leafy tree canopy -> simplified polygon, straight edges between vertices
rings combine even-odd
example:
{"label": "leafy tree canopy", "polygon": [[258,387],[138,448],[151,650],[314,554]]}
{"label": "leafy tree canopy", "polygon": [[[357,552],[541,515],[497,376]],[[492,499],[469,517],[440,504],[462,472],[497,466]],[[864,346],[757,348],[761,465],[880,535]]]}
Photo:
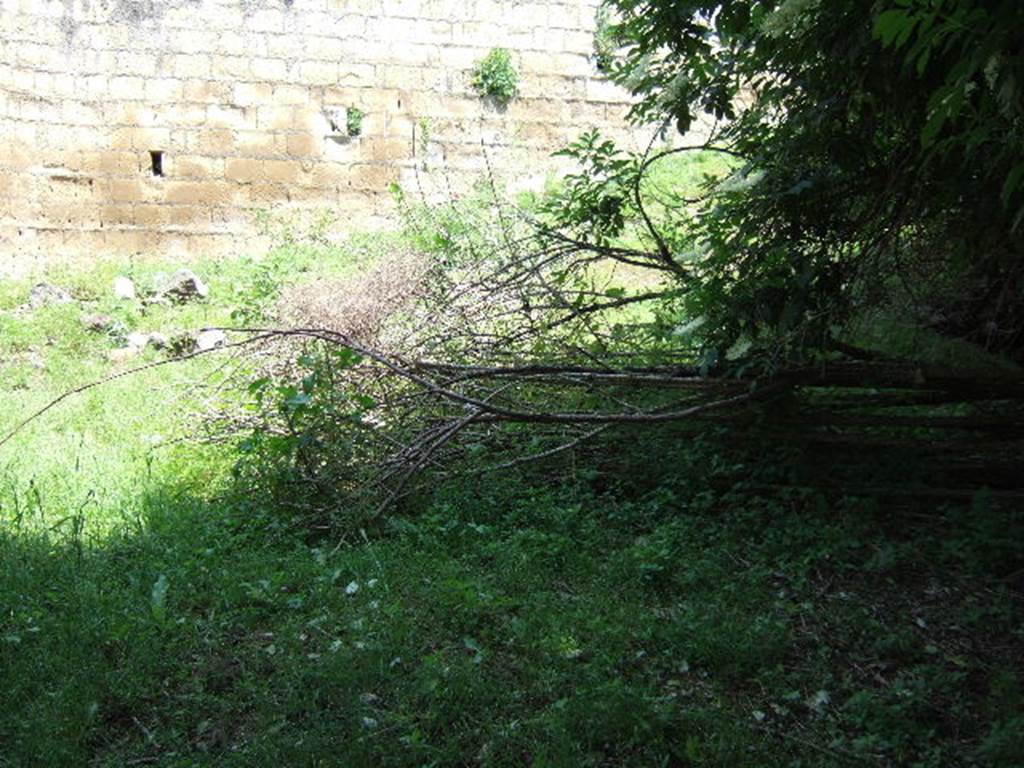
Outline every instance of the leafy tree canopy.
{"label": "leafy tree canopy", "polygon": [[[875,308],[894,309],[954,337],[965,338],[1020,360],[1024,354],[1024,56],[1024,4],[1011,0],[733,0],[727,2],[611,0],[612,32],[621,49],[610,75],[639,96],[632,115],[638,122],[671,124],[684,133],[700,118],[717,121],[711,144],[741,159],[735,177],[667,210],[649,227],[651,249],[685,287],[684,313],[713,360],[737,347],[761,352],[771,361],[803,359],[848,337],[850,325]],[[562,201],[552,206],[558,224],[605,241],[622,231],[623,206],[633,205],[647,219],[637,179],[659,155],[628,159],[591,137],[569,151],[583,162],[585,173],[570,179]]]}

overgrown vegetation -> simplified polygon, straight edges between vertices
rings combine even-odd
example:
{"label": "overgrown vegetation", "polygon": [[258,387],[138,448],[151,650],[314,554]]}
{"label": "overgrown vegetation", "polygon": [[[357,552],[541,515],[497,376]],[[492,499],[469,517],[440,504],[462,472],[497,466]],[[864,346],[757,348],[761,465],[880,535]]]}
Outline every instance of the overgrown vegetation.
{"label": "overgrown vegetation", "polygon": [[[185,307],[118,303],[97,288],[122,271],[151,282],[157,269],[108,264],[91,275],[57,276],[82,301],[18,311],[30,286],[6,284],[0,319],[6,429],[65,389],[115,370],[105,354],[131,329],[233,325],[231,348],[85,390],[0,446],[0,684],[19,705],[0,712],[0,765],[373,765],[1016,766],[1024,762],[1024,528],[1020,465],[1024,428],[1019,355],[1014,120],[1000,100],[1016,98],[1018,53],[1001,29],[1018,11],[1008,4],[621,3],[607,32],[623,48],[611,71],[640,94],[639,117],[687,125],[702,110],[724,119],[708,143],[632,155],[590,131],[563,152],[579,166],[541,198],[510,203],[495,175],[450,205],[422,206],[396,188],[405,230],[331,245],[329,220],[262,219],[275,247],[266,258],[197,266],[212,284],[211,301]],[[961,72],[972,82],[970,105],[933,117]],[[117,317],[108,337],[85,330],[80,315],[97,309]],[[978,299],[1001,284],[1006,298],[994,308]],[[995,57],[979,70],[976,44]]]}
{"label": "overgrown vegetation", "polygon": [[[647,234],[652,248],[670,257],[688,288],[687,314],[704,320],[696,335],[705,350],[720,357],[738,342],[774,360],[801,360],[843,338],[849,320],[871,306],[897,307],[917,322],[1021,360],[1021,216],[1024,211],[1021,60],[1016,32],[1024,20],[1021,4],[978,0],[963,2],[768,2],[744,0],[713,2],[620,0],[611,34],[624,47],[613,77],[640,95],[634,116],[655,123],[670,122],[685,132],[702,116],[719,121],[709,145],[740,160],[737,177],[676,211],[669,226]],[[609,170],[598,165],[590,168],[600,179]]]}

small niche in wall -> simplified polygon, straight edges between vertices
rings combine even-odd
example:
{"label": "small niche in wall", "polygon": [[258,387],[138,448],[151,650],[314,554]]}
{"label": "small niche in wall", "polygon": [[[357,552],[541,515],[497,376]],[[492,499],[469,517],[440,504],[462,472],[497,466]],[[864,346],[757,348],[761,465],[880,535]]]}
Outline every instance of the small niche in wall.
{"label": "small niche in wall", "polygon": [[363,134],[363,122],[365,117],[365,113],[357,107],[348,107],[346,111],[346,132],[349,137],[357,137]]}
{"label": "small niche in wall", "polygon": [[162,151],[154,150],[149,152],[150,158],[150,165],[151,175],[154,177],[165,177],[164,158],[164,152]]}

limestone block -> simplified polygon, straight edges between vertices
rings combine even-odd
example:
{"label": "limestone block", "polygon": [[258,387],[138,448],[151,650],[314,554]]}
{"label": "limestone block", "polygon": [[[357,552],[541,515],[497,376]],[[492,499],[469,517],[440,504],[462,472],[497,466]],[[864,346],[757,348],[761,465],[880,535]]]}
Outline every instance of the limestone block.
{"label": "limestone block", "polygon": [[598,102],[621,103],[624,99],[624,92],[621,87],[605,79],[595,79],[593,78],[586,81],[586,87],[585,96],[587,100]]}
{"label": "limestone block", "polygon": [[253,74],[250,65],[250,58],[243,56],[212,55],[210,61],[210,72],[213,79],[223,81],[234,81],[240,79],[247,79]]}
{"label": "limestone block", "polygon": [[322,146],[320,140],[315,136],[309,133],[295,133],[287,135],[287,152],[289,156],[298,157],[316,157],[322,154]]}
{"label": "limestone block", "polygon": [[[403,114],[390,114],[387,119],[384,132],[387,136],[400,139],[411,140],[415,131],[417,123],[411,116]],[[375,135],[378,131],[367,131],[371,135]]]}
{"label": "limestone block", "polygon": [[145,251],[149,244],[149,234],[136,230],[109,230],[104,233],[103,242],[103,250],[113,255],[131,255]]}
{"label": "limestone block", "polygon": [[178,228],[204,227],[210,222],[210,207],[205,205],[174,204],[176,205],[161,205],[161,214],[164,218],[166,226]]}
{"label": "limestone block", "polygon": [[[566,30],[544,26],[533,30],[532,44],[531,47],[539,51],[554,52],[565,50],[567,45],[566,35],[568,34]],[[590,51],[592,47],[592,41],[588,41],[586,52]]]}
{"label": "limestone block", "polygon": [[554,50],[580,54],[587,56],[592,55],[594,50],[594,36],[592,31],[572,30],[566,30],[561,32],[563,36],[561,45],[553,46]]}
{"label": "limestone block", "polygon": [[233,131],[226,129],[203,129],[190,134],[188,144],[190,151],[206,155],[231,155],[235,150],[235,135]]}
{"label": "limestone block", "polygon": [[202,104],[178,103],[172,103],[160,108],[158,113],[169,125],[187,129],[203,127],[207,118],[207,106]]}
{"label": "limestone block", "polygon": [[177,78],[199,78],[206,79],[211,76],[211,63],[210,56],[206,54],[190,54],[186,55],[173,55],[164,60],[169,60],[171,73]]}
{"label": "limestone block", "polygon": [[273,104],[273,88],[270,84],[264,83],[236,83],[233,88],[232,103],[238,106],[257,106]]}
{"label": "limestone block", "polygon": [[83,95],[81,91],[81,85],[77,78],[68,73],[59,73],[53,75],[51,83],[52,92],[53,96],[63,99],[81,99]]}
{"label": "limestone block", "polygon": [[361,189],[386,191],[391,183],[398,181],[400,174],[400,169],[392,164],[380,163],[354,165],[351,169],[351,174],[349,178],[350,186],[355,189]]}
{"label": "limestone block", "polygon": [[439,50],[439,62],[446,68],[461,70],[468,70],[475,66],[487,53],[487,49],[482,49],[474,45],[466,44],[466,39],[454,38],[453,43],[444,47]]}
{"label": "limestone block", "polygon": [[350,175],[349,166],[331,162],[322,162],[314,164],[309,176],[308,183],[311,187],[324,190],[333,190],[347,184]]}
{"label": "limestone block", "polygon": [[293,128],[297,130],[325,134],[331,131],[324,113],[323,108],[311,106],[306,108],[296,108],[293,114]]}
{"label": "limestone block", "polygon": [[[305,55],[305,47],[303,38],[298,35],[273,34],[265,36],[266,56],[273,58],[278,58],[286,60],[299,58]],[[316,32],[321,33],[322,29]]]}
{"label": "limestone block", "polygon": [[223,103],[229,98],[233,91],[231,85],[223,83],[218,83],[207,80],[186,80],[183,85],[182,92],[182,97],[186,101],[194,101],[205,104],[218,103]]}
{"label": "limestone block", "polygon": [[589,55],[578,53],[561,52],[553,54],[553,66],[549,71],[555,72],[566,77],[590,77],[595,74],[594,68]]}
{"label": "limestone block", "polygon": [[309,60],[301,62],[299,66],[299,75],[302,81],[311,85],[329,85],[337,83],[339,78],[339,65],[334,62],[330,62]]}
{"label": "limestone block", "polygon": [[287,85],[275,84],[272,90],[271,105],[275,106],[288,105],[302,105],[307,104],[310,100],[310,93],[308,88],[303,86]]}
{"label": "limestone block", "polygon": [[121,50],[116,53],[116,63],[115,72],[120,75],[124,75],[149,78],[157,75],[159,57],[155,52],[143,51]]}
{"label": "limestone block", "polygon": [[424,87],[427,75],[424,68],[401,65],[389,65],[378,66],[377,73],[379,85],[388,88],[404,90],[416,90]]}
{"label": "limestone block", "polygon": [[140,181],[135,179],[111,179],[106,182],[105,188],[106,190],[105,199],[116,202],[135,202],[143,199],[142,185]]}
{"label": "limestone block", "polygon": [[61,117],[59,122],[67,125],[90,126],[96,127],[106,125],[107,121],[107,116],[103,109],[98,105],[76,101],[71,99],[61,101]]}
{"label": "limestone block", "polygon": [[283,32],[285,27],[285,18],[283,13],[276,9],[265,8],[254,11],[250,14],[246,20],[246,28],[259,32]]}
{"label": "limestone block", "polygon": [[[42,204],[39,213],[40,218],[52,226],[64,226],[75,228],[97,220],[99,216],[99,208],[93,205],[78,203],[62,203],[57,202]],[[131,207],[126,205],[128,217],[131,217]]]}
{"label": "limestone block", "polygon": [[245,35],[236,30],[217,33],[214,46],[207,50],[213,50],[226,55],[240,56],[253,54],[252,44],[247,40]]}
{"label": "limestone block", "polygon": [[65,162],[69,170],[92,176],[128,175],[138,172],[139,166],[136,153],[128,152],[76,151],[66,158]]}
{"label": "limestone block", "polygon": [[260,131],[237,131],[235,135],[235,144],[238,154],[249,157],[273,157],[282,155],[286,153],[285,137],[280,134]]}
{"label": "limestone block", "polygon": [[222,104],[229,100],[234,93],[234,85],[200,79],[189,79],[184,82],[183,89],[183,97],[185,101],[206,104]]}
{"label": "limestone block", "polygon": [[580,27],[593,29],[595,14],[595,8],[580,8],[578,4],[561,3],[551,7],[548,22],[548,26],[569,30],[574,30]]}
{"label": "limestone block", "polygon": [[186,155],[172,157],[168,164],[167,175],[176,178],[196,179],[213,178],[223,178],[225,174],[225,161],[220,158],[206,157],[194,155]]}
{"label": "limestone block", "polygon": [[40,122],[52,124],[61,122],[62,107],[60,101],[20,96],[14,96],[9,99],[13,109],[20,119],[33,122]]}
{"label": "limestone block", "polygon": [[[256,111],[256,128],[263,131],[280,131],[291,130],[295,125],[295,109],[291,106],[282,106],[275,105],[258,107]],[[274,93],[275,99],[279,89],[275,89]]]}
{"label": "limestone block", "polygon": [[132,130],[132,147],[137,150],[146,152],[155,150],[162,151],[169,145],[171,138],[171,132],[169,128],[136,128]]}
{"label": "limestone block", "polygon": [[33,69],[29,68],[17,68],[12,71],[10,78],[11,87],[16,90],[25,93],[32,93],[35,87],[35,73]]}
{"label": "limestone block", "polygon": [[258,80],[273,82],[280,82],[286,80],[288,76],[289,68],[287,62],[282,59],[253,58],[250,63],[250,70],[253,77]]}
{"label": "limestone block", "polygon": [[282,201],[288,200],[289,192],[289,187],[285,184],[273,182],[258,182],[246,188],[246,194],[245,199],[250,203],[257,206],[264,206]]}
{"label": "limestone block", "polygon": [[135,222],[138,226],[150,229],[160,229],[168,224],[170,210],[171,211],[178,207],[162,204],[140,204],[135,206],[134,212]]}
{"label": "limestone block", "polygon": [[411,96],[409,92],[397,89],[369,88],[348,88],[344,89],[331,89],[325,92],[324,103],[332,105],[344,106],[356,104],[368,114],[373,113],[384,113],[406,109],[412,102]]}
{"label": "limestone block", "polygon": [[245,109],[233,106],[223,106],[219,104],[207,106],[205,125],[211,128],[228,128],[236,130],[242,130],[256,128],[256,109]]}
{"label": "limestone block", "polygon": [[240,253],[239,241],[236,237],[210,234],[190,236],[183,250],[188,253],[212,257],[216,256],[231,257],[236,256]]}
{"label": "limestone block", "polygon": [[144,80],[143,95],[146,100],[166,105],[183,99],[184,87],[183,81],[172,78],[154,78]]}
{"label": "limestone block", "polygon": [[297,182],[304,173],[301,163],[293,160],[267,160],[264,165],[264,172],[267,179],[272,182],[293,183]]}
{"label": "limestone block", "polygon": [[[193,18],[192,23],[184,25],[181,29],[173,33],[175,37],[174,52],[192,55],[214,53],[232,53],[224,49],[221,43],[222,33],[204,26],[200,27]],[[163,26],[167,26],[166,21]]]}
{"label": "limestone block", "polygon": [[387,162],[411,159],[412,153],[411,137],[407,140],[392,138],[373,137],[363,144],[369,158],[375,161],[383,161]]}
{"label": "limestone block", "polygon": [[135,225],[134,207],[130,205],[107,205],[99,208],[99,219],[100,223],[103,228],[130,226]]}
{"label": "limestone block", "polygon": [[232,185],[225,181],[173,181],[169,180],[166,185],[166,200],[170,203],[176,203],[205,206],[219,204],[229,201],[233,198],[233,190]]}
{"label": "limestone block", "polygon": [[260,180],[264,177],[264,166],[263,161],[249,158],[232,158],[225,161],[225,178],[231,181],[249,183]]}
{"label": "limestone block", "polygon": [[337,37],[324,34],[326,30],[315,30],[302,37],[302,57],[309,60],[338,61],[339,57],[340,43]]}

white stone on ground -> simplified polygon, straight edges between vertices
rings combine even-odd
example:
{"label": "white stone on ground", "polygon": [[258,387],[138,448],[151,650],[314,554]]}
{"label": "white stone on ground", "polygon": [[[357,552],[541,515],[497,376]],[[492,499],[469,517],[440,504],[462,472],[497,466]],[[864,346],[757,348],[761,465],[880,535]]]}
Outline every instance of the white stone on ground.
{"label": "white stone on ground", "polygon": [[197,299],[205,299],[209,294],[209,288],[195,273],[187,269],[181,269],[174,273],[166,282],[158,293],[162,296],[181,302]]}
{"label": "white stone on ground", "polygon": [[129,278],[122,276],[118,276],[114,282],[113,291],[116,298],[120,300],[134,300],[136,297],[136,289],[133,281]]}
{"label": "white stone on ground", "polygon": [[195,337],[195,347],[197,351],[208,351],[228,344],[228,337],[223,331],[217,330],[205,330],[198,333]]}

